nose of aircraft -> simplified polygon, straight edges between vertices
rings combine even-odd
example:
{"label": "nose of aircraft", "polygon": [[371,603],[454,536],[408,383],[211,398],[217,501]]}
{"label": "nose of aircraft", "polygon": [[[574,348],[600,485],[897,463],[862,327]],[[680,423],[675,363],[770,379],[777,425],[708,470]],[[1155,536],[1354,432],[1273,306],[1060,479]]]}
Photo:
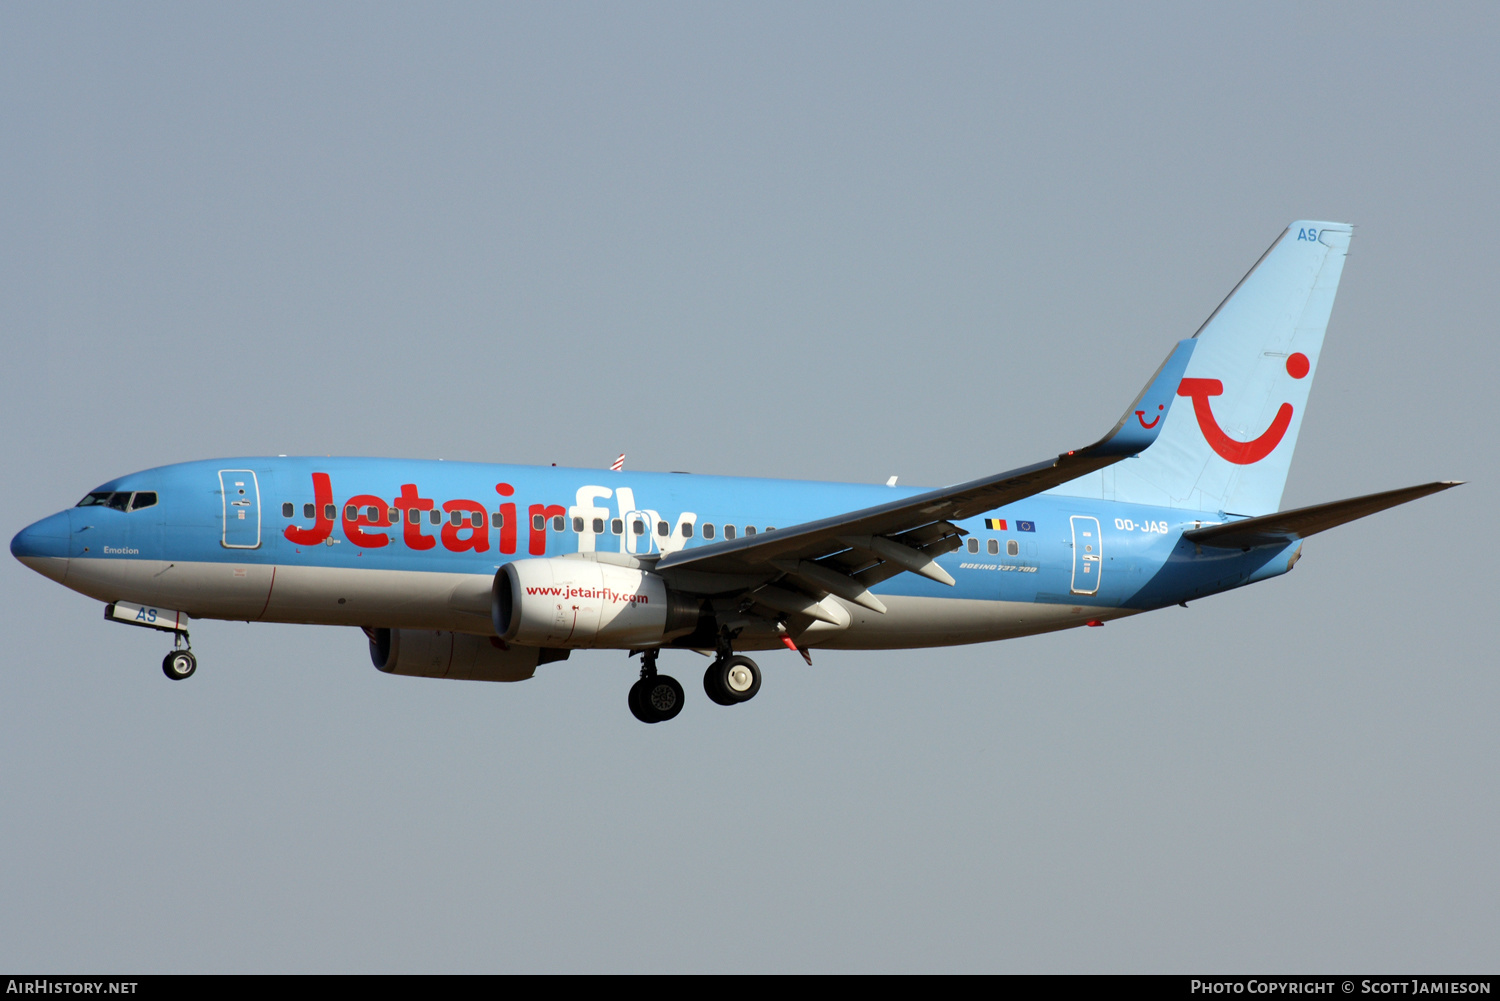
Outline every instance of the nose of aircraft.
{"label": "nose of aircraft", "polygon": [[25,528],[15,535],[11,542],[11,553],[21,562],[32,569],[53,580],[61,583],[67,572],[70,535],[69,513],[65,511],[45,518]]}

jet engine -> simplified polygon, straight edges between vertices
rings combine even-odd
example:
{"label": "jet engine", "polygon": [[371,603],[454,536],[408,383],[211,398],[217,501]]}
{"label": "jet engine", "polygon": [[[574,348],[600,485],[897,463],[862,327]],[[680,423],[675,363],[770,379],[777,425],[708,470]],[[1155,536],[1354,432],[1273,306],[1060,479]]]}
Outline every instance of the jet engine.
{"label": "jet engine", "polygon": [[550,647],[596,647],[625,648],[655,646],[670,638],[691,632],[699,623],[700,601],[671,591],[662,577],[650,572],[588,560],[552,558],[519,560],[506,565],[496,573],[492,593],[492,616],[496,632],[507,642]]}
{"label": "jet engine", "polygon": [[375,667],[385,673],[422,677],[511,682],[529,679],[539,664],[567,658],[568,651],[509,644],[495,638],[455,632],[418,629],[381,629],[366,629],[369,638],[371,658]]}

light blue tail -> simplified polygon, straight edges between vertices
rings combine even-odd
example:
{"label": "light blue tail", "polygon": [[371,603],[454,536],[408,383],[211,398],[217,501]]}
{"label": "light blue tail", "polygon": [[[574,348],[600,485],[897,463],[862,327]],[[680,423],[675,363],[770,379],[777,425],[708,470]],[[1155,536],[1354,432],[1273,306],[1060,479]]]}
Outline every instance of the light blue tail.
{"label": "light blue tail", "polygon": [[1290,225],[1194,335],[1198,342],[1157,441],[1137,457],[1057,488],[1056,493],[1213,512],[1256,515],[1277,511],[1353,229],[1347,224],[1298,220]]}

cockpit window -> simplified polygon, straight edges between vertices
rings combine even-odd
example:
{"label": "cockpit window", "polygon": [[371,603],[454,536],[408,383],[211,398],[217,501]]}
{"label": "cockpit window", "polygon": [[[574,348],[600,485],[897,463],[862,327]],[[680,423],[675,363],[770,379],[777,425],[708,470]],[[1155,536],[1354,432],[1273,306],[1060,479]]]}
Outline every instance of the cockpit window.
{"label": "cockpit window", "polygon": [[82,507],[102,506],[121,511],[132,511],[155,505],[158,501],[157,492],[141,491],[134,493],[134,503],[132,503],[132,491],[95,491],[86,496],[75,506]]}

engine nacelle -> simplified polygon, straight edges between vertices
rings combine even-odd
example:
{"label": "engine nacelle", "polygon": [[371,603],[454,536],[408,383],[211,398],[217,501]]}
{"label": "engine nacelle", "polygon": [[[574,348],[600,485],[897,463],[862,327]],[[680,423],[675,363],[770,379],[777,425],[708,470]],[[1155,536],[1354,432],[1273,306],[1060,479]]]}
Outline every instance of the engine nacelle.
{"label": "engine nacelle", "polygon": [[421,677],[512,682],[531,678],[538,664],[566,658],[568,651],[507,644],[495,638],[455,632],[418,629],[369,629],[371,659],[376,668],[386,673]]}
{"label": "engine nacelle", "polygon": [[653,573],[589,560],[552,558],[519,560],[506,565],[497,572],[493,587],[492,614],[496,632],[508,642],[550,647],[602,647],[625,648],[655,646],[672,637],[693,631],[699,621],[700,602],[672,592],[661,577]]}

